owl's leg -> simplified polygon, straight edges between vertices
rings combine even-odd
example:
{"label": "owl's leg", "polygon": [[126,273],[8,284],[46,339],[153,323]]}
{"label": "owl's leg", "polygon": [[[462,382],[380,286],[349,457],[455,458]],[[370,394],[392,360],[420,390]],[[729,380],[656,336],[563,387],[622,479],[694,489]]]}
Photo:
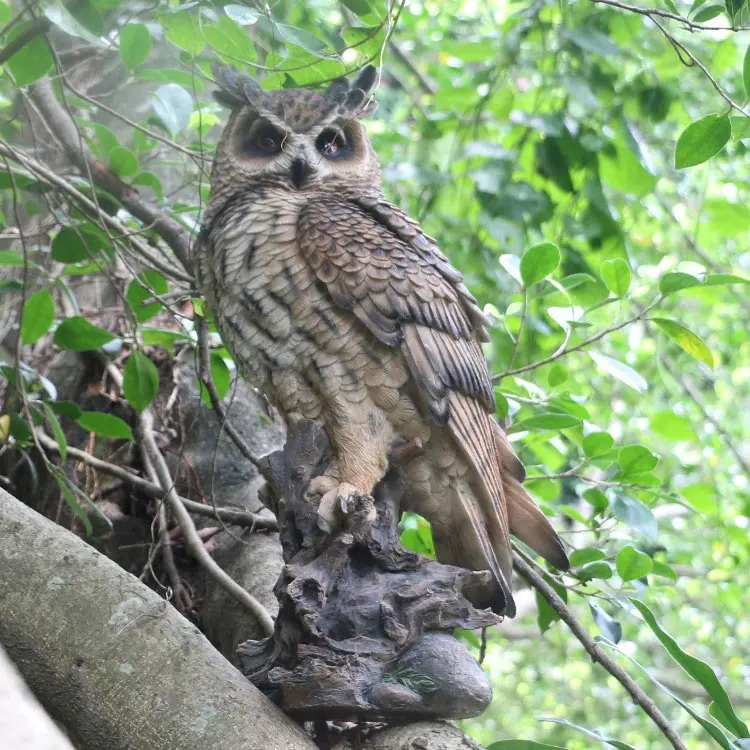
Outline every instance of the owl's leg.
{"label": "owl's leg", "polygon": [[[359,495],[371,495],[374,488],[387,471],[389,447],[393,439],[393,429],[385,413],[375,405],[356,404],[356,413],[346,414],[346,419],[337,419],[326,426],[337,457],[326,475],[313,479],[308,490],[309,494],[320,496],[318,511],[318,524],[321,529],[329,533],[339,526],[342,513],[350,499]],[[355,418],[364,414],[364,419]]]}

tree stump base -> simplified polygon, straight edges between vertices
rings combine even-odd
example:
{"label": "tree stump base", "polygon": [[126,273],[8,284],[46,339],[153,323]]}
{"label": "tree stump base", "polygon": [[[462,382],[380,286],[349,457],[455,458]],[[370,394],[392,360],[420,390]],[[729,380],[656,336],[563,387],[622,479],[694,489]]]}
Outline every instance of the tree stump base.
{"label": "tree stump base", "polygon": [[331,719],[362,722],[428,718],[468,718],[482,713],[493,696],[488,680],[470,652],[450,634],[454,628],[476,629],[496,624],[503,619],[488,610],[478,610],[471,604],[472,592],[480,596],[490,581],[490,572],[469,572],[405,550],[400,543],[398,529],[403,485],[395,472],[389,472],[370,496],[354,497],[347,505],[343,527],[328,536],[318,529],[316,504],[307,499],[306,490],[311,479],[324,473],[334,457],[324,429],[308,421],[290,425],[284,448],[265,457],[261,470],[268,482],[264,499],[278,517],[285,567],[274,589],[280,604],[274,636],[260,641],[247,641],[237,649],[243,673],[291,715],[304,720]]}

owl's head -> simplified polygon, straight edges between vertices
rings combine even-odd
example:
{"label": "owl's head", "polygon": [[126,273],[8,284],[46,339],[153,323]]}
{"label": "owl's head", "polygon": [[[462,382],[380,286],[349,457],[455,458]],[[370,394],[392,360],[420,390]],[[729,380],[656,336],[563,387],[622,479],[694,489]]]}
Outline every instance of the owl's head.
{"label": "owl's head", "polygon": [[307,89],[290,89],[266,92],[251,78],[230,67],[214,68],[213,73],[221,89],[213,93],[216,101],[233,110],[217,148],[212,181],[215,190],[218,184],[236,189],[254,184],[260,184],[301,191],[310,190],[340,191],[372,188],[380,185],[379,169],[376,157],[361,119],[375,111],[376,104],[368,94],[376,79],[375,67],[365,67],[353,83],[343,79],[337,80],[323,93]]}

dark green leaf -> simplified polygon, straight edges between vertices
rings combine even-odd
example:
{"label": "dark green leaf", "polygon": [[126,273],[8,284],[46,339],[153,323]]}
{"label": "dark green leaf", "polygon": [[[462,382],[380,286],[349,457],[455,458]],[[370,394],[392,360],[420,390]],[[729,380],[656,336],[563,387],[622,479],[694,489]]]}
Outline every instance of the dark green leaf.
{"label": "dark green leaf", "polygon": [[529,248],[522,257],[520,263],[520,273],[525,286],[529,287],[542,280],[554,271],[558,267],[561,258],[559,248],[552,243],[544,242]]}
{"label": "dark green leaf", "polygon": [[692,123],[684,130],[678,138],[675,155],[675,168],[681,169],[697,165],[706,161],[717,154],[726,144],[731,136],[731,125],[728,115],[711,114]]}
{"label": "dark green leaf", "polygon": [[58,327],[54,336],[54,344],[60,348],[76,351],[85,351],[98,348],[113,340],[115,336],[109,332],[92,324],[82,316],[74,316],[63,321]]}
{"label": "dark green leaf", "polygon": [[728,696],[718,679],[714,671],[708,664],[697,658],[686,653],[668,633],[662,629],[650,609],[642,602],[636,599],[630,599],[648,625],[670,655],[692,679],[699,683],[706,691],[717,705],[722,718],[727,722],[724,726],[735,735],[742,738],[750,738],[750,733],[746,724],[736,714]]}
{"label": "dark green leaf", "polygon": [[65,462],[67,455],[67,440],[60,424],[53,410],[47,402],[42,402],[42,406],[44,410],[47,421],[52,431],[54,438],[58,445],[61,461]]}
{"label": "dark green leaf", "polygon": [[92,224],[85,224],[74,227],[63,227],[53,239],[51,245],[51,257],[58,262],[69,264],[91,259],[99,252],[108,246],[107,238]]}
{"label": "dark green leaf", "polygon": [[551,365],[548,375],[548,385],[552,388],[565,382],[568,377],[568,370],[564,366],[557,364]]}
{"label": "dark green leaf", "polygon": [[0,266],[24,266],[24,259],[21,254],[13,251],[2,250],[0,253]]}
{"label": "dark green leaf", "polygon": [[578,567],[587,564],[587,563],[599,561],[606,558],[606,554],[599,549],[590,547],[573,551],[569,557],[571,567]]}
{"label": "dark green leaf", "polygon": [[52,401],[48,404],[56,414],[75,420],[81,415],[82,411],[76,403],[71,401]]}
{"label": "dark green leaf", "polygon": [[660,328],[686,352],[712,369],[714,365],[714,357],[711,351],[702,339],[681,324],[669,319],[659,318],[651,318],[650,320]]}
{"label": "dark green leaf", "polygon": [[111,414],[93,411],[84,411],[77,420],[80,426],[103,437],[126,439],[134,439],[130,426],[121,419]]}
{"label": "dark green leaf", "polygon": [[82,523],[88,536],[93,532],[91,521],[78,500],[75,490],[77,489],[64,474],[59,470],[51,472],[62,494],[71,510]]}
{"label": "dark green leaf", "polygon": [[[211,352],[210,368],[211,376],[219,398],[222,400],[228,391],[231,381],[231,374],[227,365],[223,357],[217,352]],[[212,406],[208,392],[201,382],[201,399],[206,406]]]}
{"label": "dark green leaf", "polygon": [[120,54],[125,65],[129,68],[134,68],[146,59],[151,49],[151,36],[146,26],[140,23],[128,23],[120,30]]}
{"label": "dark green leaf", "polygon": [[531,417],[513,425],[511,429],[515,432],[530,429],[541,429],[558,430],[578,426],[582,421],[578,418],[568,414],[549,413]]}
{"label": "dark green leaf", "polygon": [[612,570],[609,564],[605,562],[601,562],[597,561],[586,564],[576,571],[577,576],[584,581],[594,579],[607,579],[612,577]]}
{"label": "dark green leaf", "polygon": [[23,309],[23,319],[20,332],[22,344],[32,344],[47,333],[54,320],[55,309],[54,302],[50,293],[47,289],[41,289],[26,300]]}
{"label": "dark green leaf", "polygon": [[109,166],[115,174],[121,177],[127,177],[135,174],[138,170],[138,162],[137,158],[133,152],[121,146],[118,146],[110,151],[108,155],[109,159]]}
{"label": "dark green leaf", "polygon": [[162,275],[155,271],[149,270],[139,274],[127,287],[126,298],[134,313],[137,321],[141,323],[151,319],[163,309],[163,305],[159,302],[154,302],[144,305],[145,300],[153,299],[155,295],[165,295],[168,291],[168,282]]}
{"label": "dark green leaf", "polygon": [[700,10],[695,16],[693,20],[697,23],[704,23],[715,18],[724,12],[724,7],[720,5],[710,5]]}
{"label": "dark green leaf", "polygon": [[123,373],[123,394],[128,401],[139,414],[152,402],[159,388],[159,375],[156,366],[141,352],[134,350],[130,354]]}

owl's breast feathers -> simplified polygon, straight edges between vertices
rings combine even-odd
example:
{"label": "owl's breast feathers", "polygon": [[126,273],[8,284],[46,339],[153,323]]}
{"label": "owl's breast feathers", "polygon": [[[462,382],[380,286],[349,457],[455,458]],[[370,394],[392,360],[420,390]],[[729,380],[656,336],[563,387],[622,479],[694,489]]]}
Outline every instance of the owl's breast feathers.
{"label": "owl's breast feathers", "polygon": [[509,585],[512,563],[509,531],[517,536],[560,569],[568,568],[568,561],[557,533],[521,486],[525,474],[504,433],[491,416],[496,409],[492,384],[480,342],[487,339],[488,322],[458,273],[418,224],[380,196],[359,195],[353,199],[325,194],[311,200],[299,211],[298,242],[300,251],[337,306],[352,313],[381,344],[400,348],[427,414],[438,425],[446,427],[475,474],[477,492],[460,492],[446,508],[441,506],[431,520],[439,559],[474,569],[491,569],[501,590],[499,607],[512,617],[515,610]]}

